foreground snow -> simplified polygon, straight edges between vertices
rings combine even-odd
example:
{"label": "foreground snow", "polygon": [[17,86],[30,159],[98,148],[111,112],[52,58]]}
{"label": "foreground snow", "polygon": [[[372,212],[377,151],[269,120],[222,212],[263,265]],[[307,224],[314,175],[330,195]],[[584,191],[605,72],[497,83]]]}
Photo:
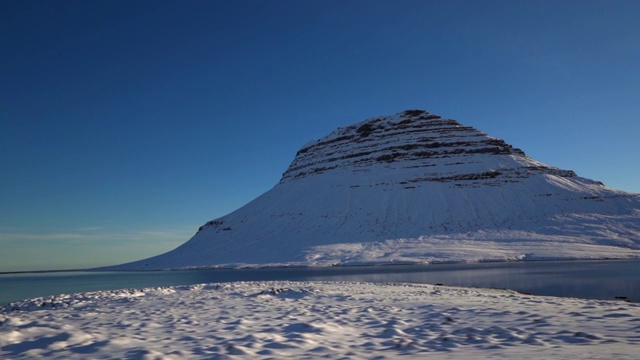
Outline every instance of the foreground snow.
{"label": "foreground snow", "polygon": [[14,304],[19,310],[0,313],[0,358],[24,359],[40,357],[59,358],[127,358],[136,359],[175,358],[332,358],[405,358],[409,357],[450,358],[575,358],[636,359],[640,338],[640,304],[620,302],[532,296],[504,290],[459,288],[429,285],[311,282],[240,282],[232,283],[96,292],[35,299]]}

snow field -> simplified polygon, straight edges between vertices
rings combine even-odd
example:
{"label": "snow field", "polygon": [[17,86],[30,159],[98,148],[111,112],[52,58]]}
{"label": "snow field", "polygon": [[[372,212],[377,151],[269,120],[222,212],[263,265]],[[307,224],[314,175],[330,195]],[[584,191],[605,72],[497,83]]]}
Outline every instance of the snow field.
{"label": "snow field", "polygon": [[428,358],[551,358],[634,359],[640,344],[640,304],[622,302],[533,296],[505,290],[461,288],[431,285],[334,282],[244,282],[96,292],[33,299],[14,304],[17,310],[0,313],[0,358],[18,359],[47,358],[81,359],[90,358],[168,359],[201,358],[344,358],[359,359]]}

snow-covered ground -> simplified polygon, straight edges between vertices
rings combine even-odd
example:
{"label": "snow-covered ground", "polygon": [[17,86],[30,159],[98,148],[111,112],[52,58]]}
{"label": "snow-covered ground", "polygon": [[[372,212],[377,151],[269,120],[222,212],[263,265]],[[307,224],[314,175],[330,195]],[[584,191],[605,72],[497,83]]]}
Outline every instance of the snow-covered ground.
{"label": "snow-covered ground", "polygon": [[19,310],[0,313],[0,359],[58,358],[63,359],[92,359],[287,358],[350,358],[355,359],[412,358],[468,358],[637,359],[640,342],[640,303],[533,296],[505,290],[459,288],[432,285],[308,282],[238,282],[230,283],[96,292],[34,299],[15,304]]}

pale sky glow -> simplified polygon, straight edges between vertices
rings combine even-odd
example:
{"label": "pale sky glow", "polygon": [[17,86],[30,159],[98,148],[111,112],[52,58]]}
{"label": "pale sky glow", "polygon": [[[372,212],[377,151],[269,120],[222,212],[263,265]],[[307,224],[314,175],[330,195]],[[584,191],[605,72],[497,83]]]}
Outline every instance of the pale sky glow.
{"label": "pale sky glow", "polygon": [[275,185],[300,147],[308,141],[367,118],[419,107],[503,139],[541,162],[567,169],[625,191],[640,193],[640,120],[640,1],[555,1],[423,1],[332,0],[326,1],[53,1],[7,0],[0,2],[0,166],[0,271],[78,268],[120,263],[158,254],[186,242],[202,223],[231,212]]}

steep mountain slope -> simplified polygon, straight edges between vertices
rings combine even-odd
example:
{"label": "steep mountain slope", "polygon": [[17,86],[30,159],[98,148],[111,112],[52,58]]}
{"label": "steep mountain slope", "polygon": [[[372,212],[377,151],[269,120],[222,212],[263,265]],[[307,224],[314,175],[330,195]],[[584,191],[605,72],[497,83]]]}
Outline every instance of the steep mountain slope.
{"label": "steep mountain slope", "polygon": [[524,152],[475,129],[421,110],[410,110],[392,116],[378,117],[336,130],[330,134],[303,146],[276,186],[236,211],[203,225],[189,241],[172,251],[155,257],[119,266],[118,269],[151,269],[220,266],[309,265],[316,266],[375,263],[504,260],[558,258],[640,257],[640,196],[609,188],[599,182],[577,176],[574,172],[549,166],[529,158]]}

